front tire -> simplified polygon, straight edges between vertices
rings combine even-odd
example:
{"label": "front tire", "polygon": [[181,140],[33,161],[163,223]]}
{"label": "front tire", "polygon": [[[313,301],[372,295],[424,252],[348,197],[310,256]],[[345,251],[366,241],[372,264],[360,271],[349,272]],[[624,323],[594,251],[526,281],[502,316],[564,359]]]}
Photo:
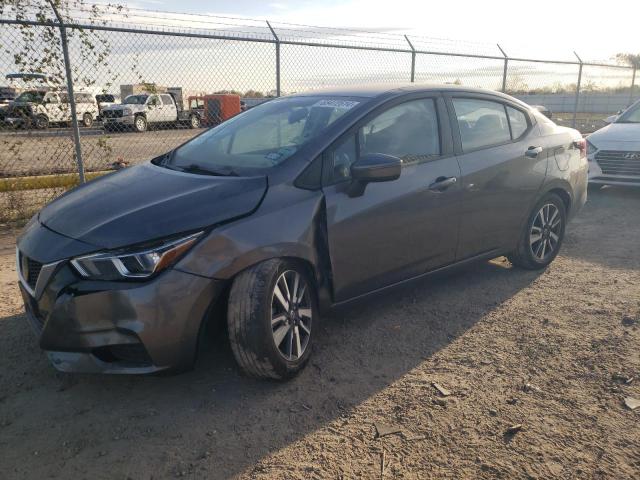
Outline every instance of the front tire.
{"label": "front tire", "polygon": [[148,126],[147,121],[145,117],[141,115],[139,115],[135,117],[134,122],[134,130],[137,132],[141,133],[146,131]]}
{"label": "front tire", "polygon": [[44,130],[48,129],[49,125],[49,119],[44,115],[38,115],[35,119],[34,124],[35,128],[40,130]]}
{"label": "front tire", "polygon": [[284,259],[271,259],[256,265],[241,273],[234,279],[229,296],[228,315],[228,326],[230,343],[235,358],[244,374],[257,378],[284,380],[292,377],[302,370],[310,357],[312,344],[312,333],[316,328],[318,312],[312,278],[305,267],[297,262]]}
{"label": "front tire", "polygon": [[90,113],[86,113],[83,115],[82,122],[83,126],[86,128],[90,128],[93,124],[93,118],[91,114]]}
{"label": "front tire", "polygon": [[197,116],[199,115],[191,115],[189,124],[190,126],[190,128],[195,129],[200,128],[200,118]]}
{"label": "front tire", "polygon": [[567,218],[566,207],[561,198],[552,192],[542,198],[533,209],[528,219],[517,247],[508,257],[513,265],[527,269],[536,270],[545,268],[553,261],[560,251],[564,237]]}

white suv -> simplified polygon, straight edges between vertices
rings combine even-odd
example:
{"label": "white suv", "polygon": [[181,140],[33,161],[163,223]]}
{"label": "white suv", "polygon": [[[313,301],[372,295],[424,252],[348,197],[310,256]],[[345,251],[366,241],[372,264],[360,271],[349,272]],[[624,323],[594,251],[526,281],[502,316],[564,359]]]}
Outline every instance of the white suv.
{"label": "white suv", "polygon": [[609,125],[595,132],[587,137],[587,152],[589,163],[589,185],[627,185],[640,186],[640,101],[637,101],[621,114],[606,120],[614,120]]}

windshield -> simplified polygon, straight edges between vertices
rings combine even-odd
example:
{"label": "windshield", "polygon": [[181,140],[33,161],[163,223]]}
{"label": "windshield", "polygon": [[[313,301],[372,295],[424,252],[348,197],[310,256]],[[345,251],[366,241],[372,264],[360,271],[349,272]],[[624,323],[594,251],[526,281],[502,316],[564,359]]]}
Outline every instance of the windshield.
{"label": "windshield", "polygon": [[622,114],[620,116],[615,123],[640,123],[640,102],[638,102],[632,106],[628,109]]}
{"label": "windshield", "polygon": [[126,104],[137,104],[142,105],[146,103],[148,96],[149,95],[132,95],[127,97],[126,97],[123,103]]}
{"label": "windshield", "polygon": [[320,97],[291,97],[272,100],[264,103],[233,118],[193,139],[173,152],[166,164],[170,168],[193,171],[197,173],[216,172],[220,174],[233,174],[237,169],[252,168],[269,168],[279,164],[291,156],[303,145],[319,135],[330,125],[360,103],[361,99]]}
{"label": "windshield", "polygon": [[45,95],[45,92],[37,91],[27,91],[19,95],[15,100],[17,102],[22,102],[41,103]]}

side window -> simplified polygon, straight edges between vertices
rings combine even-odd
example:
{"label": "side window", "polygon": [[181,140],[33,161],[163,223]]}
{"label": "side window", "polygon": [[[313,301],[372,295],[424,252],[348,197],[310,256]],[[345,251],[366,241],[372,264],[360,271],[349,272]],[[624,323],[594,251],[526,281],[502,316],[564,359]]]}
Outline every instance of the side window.
{"label": "side window", "polygon": [[454,98],[453,103],[460,131],[463,151],[467,151],[482,147],[500,144],[511,140],[508,122],[504,105],[498,102],[474,99]]}
{"label": "side window", "polygon": [[354,133],[350,135],[337,144],[330,153],[331,182],[334,183],[349,179],[351,166],[359,156],[371,153],[381,153],[398,157],[402,159],[404,164],[422,162],[440,156],[440,141],[437,116],[435,104],[433,99],[421,99],[404,103],[390,108],[369,121],[357,131],[358,138]]}
{"label": "side window", "polygon": [[154,95],[150,97],[147,103],[147,105],[157,107],[161,105],[159,99],[159,97],[155,95]]}
{"label": "side window", "polygon": [[398,105],[387,110],[370,121],[359,130],[360,150],[360,155],[371,153],[381,153],[395,156],[402,159],[403,163],[420,162],[440,155],[440,146],[437,116],[433,99],[420,99]]}
{"label": "side window", "polygon": [[528,124],[526,116],[523,112],[514,108],[508,106],[506,107],[511,127],[511,131],[513,139],[517,139],[522,136],[527,129],[528,128]]}
{"label": "side window", "polygon": [[173,104],[171,96],[167,94],[162,94],[161,97],[164,105],[168,105],[169,106]]}

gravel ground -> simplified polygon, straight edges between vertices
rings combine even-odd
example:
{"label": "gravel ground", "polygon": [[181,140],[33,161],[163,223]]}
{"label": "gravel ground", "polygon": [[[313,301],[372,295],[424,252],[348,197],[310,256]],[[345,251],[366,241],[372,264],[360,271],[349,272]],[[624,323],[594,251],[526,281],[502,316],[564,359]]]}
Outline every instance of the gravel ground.
{"label": "gravel ground", "polygon": [[[85,478],[89,479],[232,478],[281,479],[350,478],[597,478],[628,479],[640,477],[640,409],[632,411],[622,403],[626,397],[640,398],[640,191],[609,188],[591,196],[588,205],[570,227],[561,256],[543,273],[513,269],[503,258],[456,273],[428,280],[324,317],[313,361],[299,377],[285,384],[259,382],[239,376],[225,340],[216,340],[192,372],[172,377],[105,377],[56,374],[40,351],[24,318],[15,282],[13,234],[6,231],[0,243],[0,479]],[[449,396],[438,395],[432,381],[451,391]],[[376,438],[377,427],[399,432]],[[521,425],[519,432],[507,433],[514,425]]]}

